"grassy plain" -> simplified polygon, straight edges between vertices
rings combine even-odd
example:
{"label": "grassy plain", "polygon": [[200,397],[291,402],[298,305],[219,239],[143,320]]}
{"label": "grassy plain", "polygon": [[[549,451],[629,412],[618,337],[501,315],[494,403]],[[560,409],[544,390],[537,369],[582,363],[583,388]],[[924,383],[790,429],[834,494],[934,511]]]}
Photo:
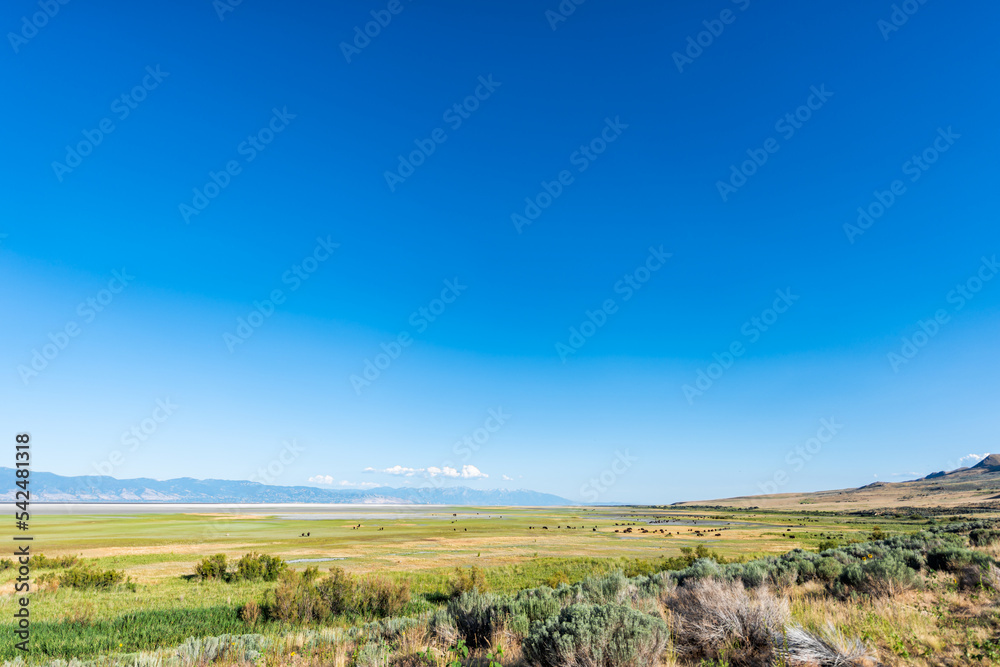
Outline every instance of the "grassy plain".
{"label": "grassy plain", "polygon": [[[274,584],[201,582],[191,576],[198,561],[217,552],[235,558],[252,551],[279,556],[296,568],[340,566],[352,573],[378,573],[409,582],[413,595],[407,613],[431,610],[446,602],[449,579],[457,567],[475,565],[484,569],[491,591],[510,593],[559,580],[577,582],[585,577],[680,555],[682,548],[704,545],[728,560],[782,554],[796,548],[814,551],[824,541],[846,542],[867,540],[876,526],[887,534],[914,533],[928,526],[925,516],[857,516],[814,511],[731,510],[667,507],[565,508],[505,508],[379,507],[339,510],[330,518],[293,511],[267,514],[235,513],[39,515],[33,518],[34,552],[49,556],[76,555],[100,569],[122,569],[136,585],[135,590],[82,591],[46,585],[32,595],[32,646],[37,656],[87,657],[175,646],[188,637],[262,632],[239,619],[239,607],[262,596]],[[0,615],[9,620],[15,608],[12,570],[0,571]],[[3,623],[0,660],[15,656],[9,623]],[[796,612],[803,616],[819,612],[799,601]],[[273,623],[265,632],[284,633],[294,629]]]}

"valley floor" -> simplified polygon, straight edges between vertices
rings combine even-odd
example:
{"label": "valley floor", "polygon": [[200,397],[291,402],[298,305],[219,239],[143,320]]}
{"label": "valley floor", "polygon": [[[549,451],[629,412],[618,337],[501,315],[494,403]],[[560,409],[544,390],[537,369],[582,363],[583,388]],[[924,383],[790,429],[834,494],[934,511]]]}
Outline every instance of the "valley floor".
{"label": "valley floor", "polygon": [[[702,591],[695,606],[714,595],[781,616],[769,633],[782,636],[797,625],[830,644],[829,625],[843,642],[858,640],[871,660],[846,664],[926,665],[1000,665],[1000,610],[988,577],[974,586],[961,581],[966,563],[929,567],[940,550],[969,537],[956,527],[984,516],[858,515],[811,511],[776,511],[662,507],[611,508],[415,508],[331,517],[239,513],[43,516],[35,519],[35,552],[47,556],[33,564],[31,664],[45,664],[55,658],[96,661],[100,664],[195,664],[396,665],[490,664],[487,655],[502,647],[504,654],[491,660],[502,665],[544,664],[539,636],[521,598],[541,595],[556,616],[590,605],[588,613],[625,613],[622,628],[634,622],[663,665],[776,664],[774,656],[743,664],[732,646],[718,654],[693,652],[682,631],[694,603],[684,597],[701,580],[737,582],[740,590]],[[320,618],[280,617],[280,587],[299,596],[313,584],[301,574],[313,566],[325,582],[328,568],[342,568],[345,582],[376,597],[405,587],[406,597],[388,616],[374,607],[347,608]],[[288,561],[289,581],[218,581],[193,576],[204,558],[224,553],[231,564],[252,551]],[[868,565],[910,558],[915,577],[887,593],[844,574],[816,574],[821,551],[868,576],[884,576]],[[13,569],[0,571],[0,615],[9,620],[16,606]],[[935,538],[921,547],[880,546],[867,553],[859,546],[876,540],[902,540],[931,530]],[[120,571],[123,580],[87,587],[66,573]],[[490,637],[467,634],[464,616],[489,618]],[[7,640],[14,629],[6,622],[0,660],[24,659]],[[1000,555],[995,546],[963,547],[983,563]],[[807,555],[788,557],[799,568],[791,578],[780,556],[790,552]],[[647,618],[659,619],[669,630],[646,628]],[[618,587],[610,598],[593,590]],[[247,615],[247,607],[259,607],[258,616]]]}

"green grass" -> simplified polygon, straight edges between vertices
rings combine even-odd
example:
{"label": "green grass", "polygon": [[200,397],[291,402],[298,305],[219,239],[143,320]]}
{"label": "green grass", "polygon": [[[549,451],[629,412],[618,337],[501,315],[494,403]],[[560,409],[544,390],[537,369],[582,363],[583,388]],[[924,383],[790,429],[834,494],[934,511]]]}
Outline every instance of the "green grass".
{"label": "green grass", "polygon": [[[47,555],[84,554],[84,564],[103,570],[121,570],[139,584],[134,592],[121,587],[106,591],[55,590],[32,593],[32,645],[35,656],[88,657],[177,645],[188,637],[251,632],[251,628],[238,619],[238,609],[250,600],[260,601],[273,584],[198,582],[189,577],[202,557],[222,552],[235,557],[251,551],[289,558],[334,557],[344,559],[314,564],[322,571],[336,565],[355,573],[377,571],[396,580],[407,580],[415,597],[408,614],[443,604],[455,566],[482,566],[490,589],[504,594],[535,587],[557,578],[573,583],[618,569],[633,574],[679,556],[681,548],[704,544],[727,559],[744,559],[768,553],[782,553],[797,547],[814,550],[823,541],[832,537],[841,542],[866,539],[876,524],[888,533],[915,532],[927,524],[922,518],[839,516],[827,512],[721,511],[717,509],[627,508],[413,508],[397,519],[282,520],[272,516],[220,517],[188,514],[124,516],[38,516],[33,522],[36,550]],[[674,535],[614,533],[616,523],[669,531]],[[10,595],[0,597],[0,616],[10,619],[17,600]],[[646,524],[646,520],[677,516],[692,525]],[[0,572],[0,589],[11,590],[15,571]],[[14,657],[12,643],[0,643],[0,660]],[[278,626],[268,623],[252,631],[278,632]],[[0,632],[10,637],[11,623],[2,622]],[[705,525],[706,520],[721,521],[729,526]],[[705,530],[703,538],[694,537],[694,530]],[[292,565],[301,570],[309,564]]]}

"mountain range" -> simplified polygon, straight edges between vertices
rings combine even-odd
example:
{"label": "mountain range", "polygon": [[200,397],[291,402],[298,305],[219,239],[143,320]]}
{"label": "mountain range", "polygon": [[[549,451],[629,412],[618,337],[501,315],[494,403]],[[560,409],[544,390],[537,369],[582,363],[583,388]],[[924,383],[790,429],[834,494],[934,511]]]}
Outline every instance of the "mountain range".
{"label": "mountain range", "polygon": [[[510,490],[504,489],[480,490],[462,486],[450,487],[404,488],[381,487],[366,489],[329,489],[307,486],[284,486],[268,485],[252,481],[182,478],[161,481],[147,478],[119,479],[108,476],[63,476],[51,473],[32,471],[30,477],[31,501],[36,502],[137,503],[328,503],[399,504],[429,504],[483,506],[561,506],[578,504],[555,495],[526,490]],[[0,494],[0,501],[11,502],[15,500],[15,470],[0,466],[0,476],[8,480]]]}

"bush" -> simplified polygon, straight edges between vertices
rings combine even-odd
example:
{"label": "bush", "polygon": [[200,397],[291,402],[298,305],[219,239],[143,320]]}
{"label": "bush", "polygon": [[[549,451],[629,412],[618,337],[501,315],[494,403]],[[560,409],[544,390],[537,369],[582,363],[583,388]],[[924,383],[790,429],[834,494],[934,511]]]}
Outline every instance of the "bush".
{"label": "bush", "polygon": [[124,572],[115,570],[107,570],[103,571],[80,567],[69,569],[58,577],[59,585],[81,589],[93,589],[106,590],[124,584],[128,585]]}
{"label": "bush", "polygon": [[836,559],[832,557],[822,557],[816,566],[816,577],[826,582],[832,582],[840,576],[844,566]]}
{"label": "bush", "polygon": [[235,569],[230,570],[225,554],[217,554],[203,559],[195,568],[195,575],[201,580],[217,580],[232,583],[243,581],[263,581],[272,582],[277,581],[280,575],[288,569],[288,564],[279,557],[251,552],[241,557],[235,564]]}
{"label": "bush", "polygon": [[678,654],[689,660],[725,661],[734,667],[753,667],[774,664],[776,655],[775,649],[790,617],[788,601],[775,596],[765,587],[758,588],[753,596],[748,593],[740,581],[724,582],[717,579],[693,581],[681,587],[666,602],[673,615],[674,644]]}
{"label": "bush", "polygon": [[560,570],[547,578],[545,582],[545,585],[551,588],[558,588],[561,584],[569,585],[570,581],[566,573]]}
{"label": "bush", "polygon": [[[283,572],[288,569],[287,563],[279,557],[251,552],[241,557],[237,563],[235,572],[230,575],[228,581],[260,581],[275,582]],[[225,557],[222,556],[224,562]]]}
{"label": "bush", "polygon": [[854,590],[876,597],[891,597],[904,590],[913,588],[917,583],[916,573],[895,555],[881,558],[875,558],[859,563],[854,563],[844,568],[837,582],[839,586],[834,589],[842,594]]}
{"label": "bush", "polygon": [[378,576],[354,577],[341,568],[331,568],[329,576],[320,580],[316,567],[310,567],[300,574],[290,570],[284,571],[280,576],[278,585],[266,598],[264,606],[269,617],[284,621],[302,622],[321,621],[332,615],[354,615],[369,618],[385,617],[399,614],[410,600],[409,583],[396,583],[386,578]]}
{"label": "bush", "polygon": [[982,529],[974,529],[969,534],[969,541],[971,545],[980,547],[984,546],[988,546],[1000,541],[1000,531],[996,530]]}
{"label": "bush", "polygon": [[330,611],[324,602],[313,582],[314,578],[307,569],[306,573],[299,574],[293,571],[288,571],[281,576],[277,586],[265,602],[268,616],[281,621],[306,623],[323,620],[329,616]]}
{"label": "bush", "polygon": [[967,590],[984,589],[996,591],[1000,590],[1000,570],[994,564],[990,563],[979,564],[975,563],[970,563],[959,570],[957,578],[958,584],[960,589]]}
{"label": "bush", "polygon": [[0,571],[4,571],[8,569],[14,569],[15,565],[14,561],[10,559],[0,559]]}
{"label": "bush", "polygon": [[484,570],[476,566],[466,568],[457,567],[454,575],[450,581],[450,596],[454,598],[466,593],[476,591],[480,593],[484,593],[488,591],[488,586],[486,582]]}
{"label": "bush", "polygon": [[565,608],[558,616],[537,624],[523,642],[522,648],[528,661],[541,667],[581,667],[593,665],[603,667],[642,667],[657,664],[667,644],[669,632],[666,625],[661,619],[622,605],[600,605],[574,604]]}
{"label": "bush", "polygon": [[240,609],[239,616],[241,620],[250,625],[256,624],[260,618],[261,612],[260,608],[257,602],[252,600],[248,602]]}
{"label": "bush", "polygon": [[224,580],[227,573],[227,557],[223,554],[218,554],[205,558],[195,567],[195,575],[202,580],[208,580],[212,579],[219,580]]}
{"label": "bush", "polygon": [[756,588],[763,585],[768,576],[768,567],[762,562],[751,562],[742,568],[740,577],[743,584],[746,588]]}
{"label": "bush", "polygon": [[80,559],[74,555],[67,555],[60,557],[50,558],[42,554],[31,556],[31,565],[37,569],[45,569],[68,568],[80,564]]}
{"label": "bush", "polygon": [[494,634],[501,626],[508,615],[503,607],[510,607],[511,600],[473,590],[451,600],[448,605],[448,612],[453,619],[460,637],[472,648],[488,647]]}
{"label": "bush", "polygon": [[966,548],[958,546],[949,545],[932,549],[927,554],[927,564],[930,569],[938,571],[956,572],[965,566],[973,562],[977,555],[976,553]]}

